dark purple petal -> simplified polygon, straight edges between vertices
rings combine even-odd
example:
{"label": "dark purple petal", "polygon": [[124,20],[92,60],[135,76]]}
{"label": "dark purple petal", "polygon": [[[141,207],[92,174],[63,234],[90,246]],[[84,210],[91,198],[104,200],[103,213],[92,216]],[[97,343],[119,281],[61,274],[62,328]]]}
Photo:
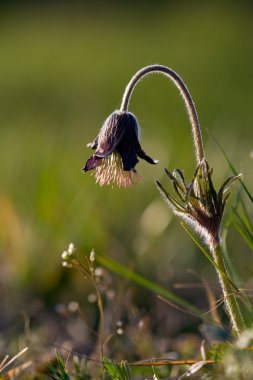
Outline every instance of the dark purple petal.
{"label": "dark purple petal", "polygon": [[96,168],[97,167],[101,164],[101,160],[102,158],[100,157],[96,157],[98,156],[94,155],[90,157],[87,161],[84,168],[81,170],[85,172]]}
{"label": "dark purple petal", "polygon": [[135,167],[136,165],[139,161],[137,157],[136,152],[137,151],[129,149],[127,150],[122,149],[119,146],[117,150],[121,157],[122,158],[123,168],[126,171],[131,171],[129,170],[135,171]]}
{"label": "dark purple petal", "polygon": [[96,153],[98,156],[103,157],[107,156],[113,152],[123,137],[125,132],[125,116],[126,114],[119,111],[115,111],[107,118],[98,136],[97,152]]}
{"label": "dark purple petal", "polygon": [[140,158],[145,160],[149,163],[152,164],[156,164],[160,161],[157,160],[154,160],[149,156],[141,149],[137,152],[138,157],[140,157]]}

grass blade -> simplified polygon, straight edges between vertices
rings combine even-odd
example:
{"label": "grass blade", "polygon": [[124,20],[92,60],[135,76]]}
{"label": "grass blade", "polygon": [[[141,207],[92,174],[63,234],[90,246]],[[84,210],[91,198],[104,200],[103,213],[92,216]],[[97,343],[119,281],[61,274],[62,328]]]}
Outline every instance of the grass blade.
{"label": "grass blade", "polygon": [[[235,176],[238,176],[239,174],[238,172],[233,165],[225,152],[221,145],[215,137],[210,131],[208,131],[211,136],[216,144],[223,155],[229,167]],[[239,179],[240,183],[241,183],[242,187],[250,200],[253,204],[253,197],[245,184],[243,180]]]}
{"label": "grass blade", "polygon": [[203,320],[209,319],[205,316],[204,316],[202,311],[185,300],[177,295],[149,280],[129,269],[123,266],[117,262],[106,256],[101,254],[97,254],[97,261],[108,269],[120,275],[157,294],[163,297],[168,299],[174,303],[175,303],[186,309]]}
{"label": "grass blade", "polygon": [[212,264],[216,269],[226,277],[229,282],[234,288],[238,293],[239,291],[239,290],[237,286],[230,280],[226,273],[224,273],[214,261],[211,256],[207,251],[197,240],[193,235],[186,225],[184,223],[180,223],[195,243],[201,250]]}

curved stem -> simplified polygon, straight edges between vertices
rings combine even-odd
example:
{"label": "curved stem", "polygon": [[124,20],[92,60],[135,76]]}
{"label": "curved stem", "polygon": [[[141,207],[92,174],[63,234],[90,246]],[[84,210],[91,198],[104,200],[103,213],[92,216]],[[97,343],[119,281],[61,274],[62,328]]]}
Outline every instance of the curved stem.
{"label": "curved stem", "polygon": [[132,78],[128,84],[126,88],[123,96],[121,105],[120,110],[127,112],[129,104],[132,93],[139,80],[140,80],[145,76],[151,73],[161,73],[165,75],[170,78],[180,91],[180,93],[185,103],[192,129],[193,138],[196,158],[197,164],[199,164],[205,156],[204,151],[200,126],[196,109],[190,93],[185,84],[178,74],[170,68],[162,65],[151,65],[143,68],[138,71]]}

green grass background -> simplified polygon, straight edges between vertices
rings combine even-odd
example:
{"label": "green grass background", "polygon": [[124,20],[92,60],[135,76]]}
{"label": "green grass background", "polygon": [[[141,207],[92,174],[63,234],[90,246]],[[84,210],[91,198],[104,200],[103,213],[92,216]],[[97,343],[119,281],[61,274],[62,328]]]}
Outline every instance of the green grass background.
{"label": "green grass background", "polygon": [[[0,250],[0,294],[2,301],[0,321],[1,330],[4,334],[25,310],[30,314],[34,299],[51,307],[58,303],[83,298],[85,284],[82,279],[62,268],[60,254],[72,241],[83,254],[88,254],[94,248],[112,257],[125,265],[129,263],[141,274],[168,288],[178,281],[195,281],[195,277],[187,272],[188,267],[200,273],[215,284],[215,271],[197,249],[160,198],[155,186],[156,177],[166,186],[163,168],[182,168],[188,180],[192,178],[195,163],[189,125],[182,101],[176,88],[163,76],[152,75],[140,84],[132,97],[130,109],[138,118],[142,128],[142,146],[151,156],[161,161],[155,168],[141,161],[137,167],[142,179],[134,189],[100,188],[89,174],[82,174],[81,169],[91,153],[86,146],[96,135],[104,119],[119,106],[124,88],[132,75],[145,64],[158,63],[170,66],[182,76],[191,92],[199,114],[208,161],[214,169],[214,182],[218,187],[230,173],[225,161],[205,129],[210,130],[217,138],[238,170],[243,173],[245,182],[252,192],[253,84],[253,7],[250,1],[174,1],[105,3],[71,2],[28,3],[19,1],[1,4],[0,17]],[[244,268],[252,262],[252,254],[232,228],[227,241],[242,273],[250,280],[251,273]],[[195,293],[185,295],[195,303]]]}

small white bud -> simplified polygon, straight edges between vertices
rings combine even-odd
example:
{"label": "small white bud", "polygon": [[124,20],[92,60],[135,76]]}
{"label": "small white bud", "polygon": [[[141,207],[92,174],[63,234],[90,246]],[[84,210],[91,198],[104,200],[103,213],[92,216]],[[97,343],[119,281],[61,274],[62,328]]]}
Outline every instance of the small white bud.
{"label": "small white bud", "polygon": [[123,326],[123,322],[120,320],[118,320],[116,324],[118,328],[119,328]]}
{"label": "small white bud", "polygon": [[92,251],[91,251],[89,259],[90,259],[90,262],[94,262],[95,260],[95,252],[92,248]]}
{"label": "small white bud", "polygon": [[64,251],[61,256],[62,259],[65,260],[66,260],[68,256],[68,252],[66,251]]}
{"label": "small white bud", "polygon": [[79,307],[79,306],[78,302],[72,301],[70,302],[69,302],[68,306],[68,310],[73,313],[78,311]]}
{"label": "small white bud", "polygon": [[104,274],[104,269],[102,267],[98,267],[96,268],[94,273],[96,277],[102,277],[105,273]]}
{"label": "small white bud", "polygon": [[116,333],[119,335],[123,335],[124,334],[124,330],[121,328],[117,328]]}
{"label": "small white bud", "polygon": [[97,300],[97,295],[92,293],[90,294],[89,294],[87,298],[88,300],[88,302],[93,303],[95,303]]}
{"label": "small white bud", "polygon": [[144,327],[144,321],[141,319],[138,324],[138,328],[141,329]]}
{"label": "small white bud", "polygon": [[72,268],[72,264],[66,261],[63,261],[62,264],[62,266],[68,268]]}
{"label": "small white bud", "polygon": [[74,252],[75,248],[73,243],[70,243],[68,249],[69,256],[70,254],[71,256]]}

